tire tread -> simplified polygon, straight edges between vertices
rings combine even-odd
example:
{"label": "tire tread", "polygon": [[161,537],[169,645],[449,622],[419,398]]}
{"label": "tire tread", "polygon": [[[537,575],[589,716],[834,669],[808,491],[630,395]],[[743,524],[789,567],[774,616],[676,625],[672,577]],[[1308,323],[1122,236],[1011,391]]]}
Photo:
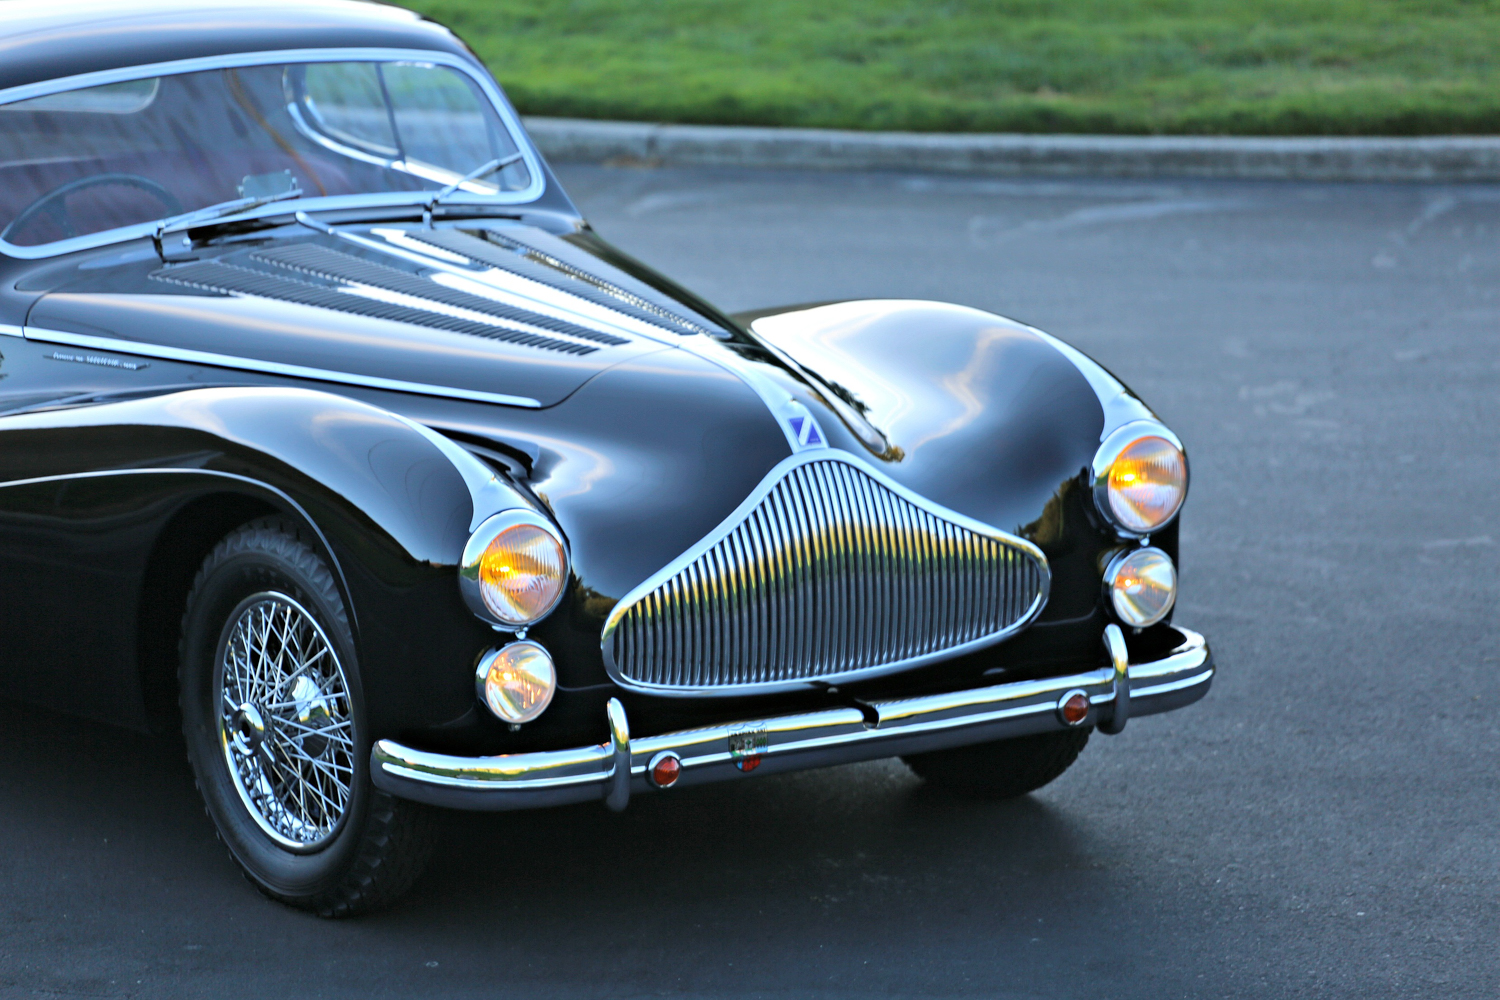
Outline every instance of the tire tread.
{"label": "tire tread", "polygon": [[995,799],[1015,798],[1039,789],[1059,777],[1071,766],[1088,742],[1092,729],[1086,727],[1037,734],[988,743],[904,756],[902,760],[920,777],[934,786],[971,796]]}

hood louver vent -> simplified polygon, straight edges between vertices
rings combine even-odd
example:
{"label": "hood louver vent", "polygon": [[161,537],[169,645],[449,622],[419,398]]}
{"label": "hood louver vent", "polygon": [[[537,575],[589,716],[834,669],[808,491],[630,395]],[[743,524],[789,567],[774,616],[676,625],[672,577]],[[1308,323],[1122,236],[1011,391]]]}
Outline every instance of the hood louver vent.
{"label": "hood louver vent", "polygon": [[412,231],[407,234],[417,241],[558,289],[585,300],[678,334],[707,334],[712,332],[705,326],[631,293],[608,281],[561,261],[541,250],[513,238],[490,232],[490,241],[456,230],[437,229]]}
{"label": "hood louver vent", "polygon": [[466,334],[506,343],[576,355],[594,354],[598,347],[563,340],[519,329],[501,322],[485,323],[409,306],[385,302],[342,291],[334,287],[315,284],[214,260],[172,266],[153,272],[152,279],[220,293],[254,296],[435,329]]}
{"label": "hood louver vent", "polygon": [[305,243],[251,253],[251,259],[330,280],[370,286],[430,300],[452,307],[494,316],[501,319],[611,346],[629,343],[628,339],[442,285],[422,276],[313,243]]}

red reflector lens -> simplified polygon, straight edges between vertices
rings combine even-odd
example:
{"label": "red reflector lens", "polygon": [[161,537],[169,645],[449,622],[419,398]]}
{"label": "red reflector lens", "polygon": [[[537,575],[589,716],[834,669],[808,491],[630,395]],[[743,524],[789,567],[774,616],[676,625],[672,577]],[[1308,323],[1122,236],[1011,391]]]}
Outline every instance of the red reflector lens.
{"label": "red reflector lens", "polygon": [[1087,696],[1080,692],[1075,692],[1066,698],[1058,708],[1063,721],[1070,725],[1076,725],[1084,721],[1088,714],[1090,707],[1090,702]]}
{"label": "red reflector lens", "polygon": [[681,763],[675,756],[664,756],[651,766],[651,776],[654,783],[659,787],[667,787],[675,783],[681,772]]}

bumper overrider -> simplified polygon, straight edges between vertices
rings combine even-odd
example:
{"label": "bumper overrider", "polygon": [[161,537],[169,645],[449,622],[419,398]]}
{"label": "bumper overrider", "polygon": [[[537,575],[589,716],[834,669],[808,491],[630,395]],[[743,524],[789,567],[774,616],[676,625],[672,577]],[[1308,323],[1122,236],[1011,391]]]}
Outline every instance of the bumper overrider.
{"label": "bumper overrider", "polygon": [[[1087,725],[1115,734],[1129,718],[1168,711],[1195,702],[1207,692],[1215,672],[1210,650],[1202,635],[1176,626],[1184,641],[1160,659],[1131,664],[1119,627],[1110,625],[1104,639],[1112,666],[1062,677],[1012,682],[962,691],[737,721],[631,740],[624,706],[612,698],[607,708],[610,739],[606,743],[563,750],[468,758],[425,752],[386,739],[372,747],[371,772],[375,785],[396,796],[445,807],[478,810],[528,809],[600,799],[616,811],[625,808],[632,793],[653,790],[652,766],[666,755],[678,760],[673,788],[740,778],[750,773],[778,773],[935,750]],[[1079,692],[1089,700],[1088,716],[1072,724],[1063,719],[1062,705]]]}

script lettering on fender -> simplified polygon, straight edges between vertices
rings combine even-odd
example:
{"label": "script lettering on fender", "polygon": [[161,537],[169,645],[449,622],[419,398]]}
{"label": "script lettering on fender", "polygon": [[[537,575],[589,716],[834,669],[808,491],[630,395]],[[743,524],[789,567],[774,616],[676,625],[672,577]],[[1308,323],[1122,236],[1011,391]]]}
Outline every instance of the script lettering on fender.
{"label": "script lettering on fender", "polygon": [[150,363],[131,361],[102,355],[90,354],[81,354],[57,351],[44,356],[54,360],[73,362],[132,371],[144,369],[150,367]]}

